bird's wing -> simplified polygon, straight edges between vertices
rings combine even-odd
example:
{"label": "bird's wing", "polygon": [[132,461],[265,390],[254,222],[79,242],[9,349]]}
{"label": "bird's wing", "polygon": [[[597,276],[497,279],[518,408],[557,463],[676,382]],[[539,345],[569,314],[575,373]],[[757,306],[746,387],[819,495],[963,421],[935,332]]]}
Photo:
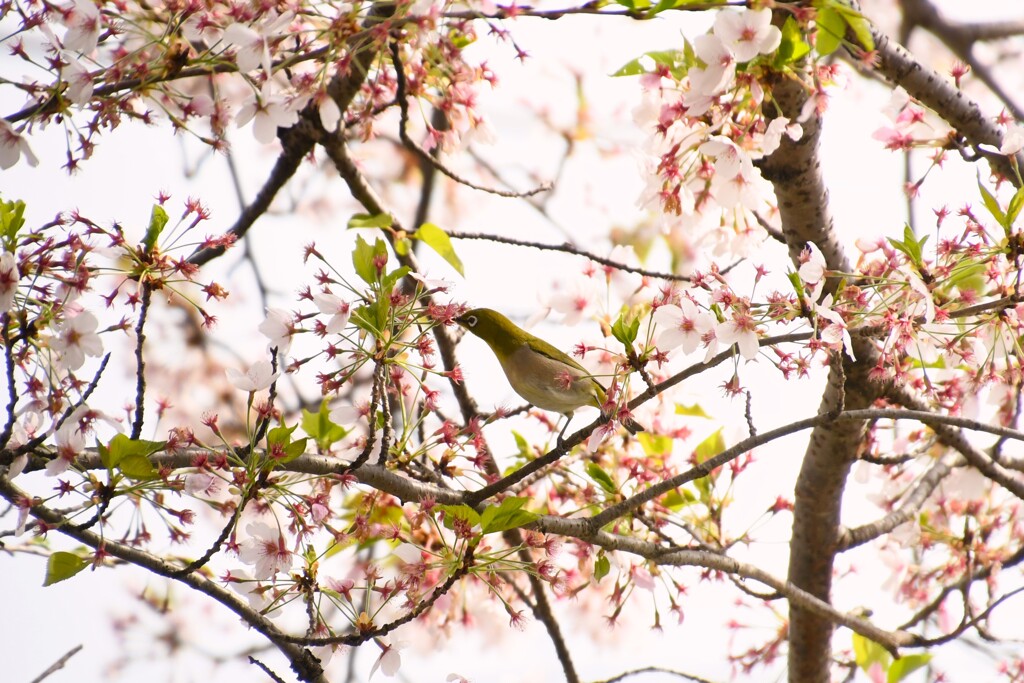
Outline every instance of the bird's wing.
{"label": "bird's wing", "polygon": [[590,371],[570,356],[542,339],[529,334],[526,339],[527,345],[533,350],[555,361],[567,364],[591,377],[595,384],[600,388],[601,392],[605,392],[606,390],[602,383],[594,379]]}

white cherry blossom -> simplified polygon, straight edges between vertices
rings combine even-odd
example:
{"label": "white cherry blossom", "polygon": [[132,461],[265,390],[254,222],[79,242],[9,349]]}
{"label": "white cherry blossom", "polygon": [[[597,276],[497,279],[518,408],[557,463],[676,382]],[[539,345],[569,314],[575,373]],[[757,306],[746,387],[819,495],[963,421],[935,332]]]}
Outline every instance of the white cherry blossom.
{"label": "white cherry blossom", "polygon": [[777,49],[781,41],[781,32],[779,28],[771,24],[772,13],[770,9],[739,11],[723,11],[716,17],[713,33],[733,54],[738,62],[747,62],[761,54],[768,54]]}
{"label": "white cherry blossom", "polygon": [[271,362],[266,360],[260,360],[248,368],[244,373],[234,368],[225,369],[229,381],[236,387],[247,392],[255,392],[268,388],[281,374],[280,370],[274,371]]}
{"label": "white cherry blossom", "polygon": [[65,367],[69,370],[73,371],[81,368],[85,361],[85,356],[98,357],[103,354],[103,346],[102,341],[96,331],[98,327],[98,320],[90,311],[83,311],[77,315],[66,319],[58,326],[57,335],[51,342],[51,346],[60,356]]}

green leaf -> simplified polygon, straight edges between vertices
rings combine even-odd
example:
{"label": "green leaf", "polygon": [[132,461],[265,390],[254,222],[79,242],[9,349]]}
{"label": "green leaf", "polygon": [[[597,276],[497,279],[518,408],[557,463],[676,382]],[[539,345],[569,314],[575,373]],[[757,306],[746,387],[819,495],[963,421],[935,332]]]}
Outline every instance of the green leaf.
{"label": "green leaf", "polygon": [[362,236],[358,235],[356,239],[356,244],[353,254],[353,265],[358,276],[366,283],[372,285],[376,280],[376,269],[373,263],[374,250],[372,246],[364,240]]}
{"label": "green leaf", "polygon": [[22,200],[15,201],[0,201],[0,231],[4,238],[6,251],[13,252],[16,243],[18,231],[24,226],[24,213],[26,205]]}
{"label": "green leaf", "polygon": [[108,470],[118,469],[126,476],[132,479],[143,480],[151,479],[157,477],[157,471],[149,460],[149,456],[159,451],[165,447],[166,441],[157,442],[142,440],[134,440],[123,434],[118,434],[106,445],[98,444],[101,461]]}
{"label": "green leaf", "polygon": [[775,66],[779,67],[799,61],[810,52],[811,47],[805,40],[799,24],[793,17],[788,17],[782,29],[782,36],[775,60]]}
{"label": "green leaf", "polygon": [[320,450],[325,451],[333,444],[339,441],[347,435],[348,431],[330,420],[327,400],[323,400],[318,411],[314,413],[303,409],[300,425],[306,434],[313,438]]}
{"label": "green leaf", "polygon": [[685,74],[687,69],[695,63],[697,59],[693,56],[691,47],[689,54],[685,51],[671,50],[650,51],[628,62],[610,75],[616,77],[642,75],[652,71],[646,65],[651,63],[665,67],[677,78],[682,78]]}
{"label": "green leaf", "polygon": [[610,571],[610,562],[607,556],[603,552],[600,553],[595,561],[594,571],[593,573],[595,581],[599,583]]}
{"label": "green leaf", "polygon": [[891,657],[887,651],[879,644],[855,632],[852,637],[852,643],[855,657],[855,661],[860,668],[866,672],[870,669],[873,664],[877,662],[882,665],[883,669],[888,670]]}
{"label": "green leaf", "polygon": [[169,220],[168,215],[161,205],[154,205],[151,212],[150,222],[143,240],[143,244],[145,251],[150,252],[155,248],[159,237]]}
{"label": "green leaf", "polygon": [[676,511],[697,501],[696,497],[687,489],[680,488],[669,491],[661,500],[662,505],[671,510]]}
{"label": "green leaf", "polygon": [[986,208],[999,225],[1008,231],[1009,227],[1006,214],[1002,211],[997,200],[982,183],[979,174],[978,183],[978,187],[984,204]]}
{"label": "green leaf", "polygon": [[725,443],[722,434],[722,429],[720,428],[706,438],[697,446],[694,452],[697,464],[701,463],[725,450]]}
{"label": "green leaf", "polygon": [[448,235],[443,229],[432,223],[424,223],[414,232],[414,237],[422,241],[435,251],[461,275],[465,277],[463,264],[455,252],[454,248]]}
{"label": "green leaf", "polygon": [[893,662],[888,670],[887,683],[897,683],[905,678],[918,669],[927,665],[932,658],[932,655],[925,653],[905,655]]}
{"label": "green leaf", "polygon": [[382,229],[391,227],[393,223],[393,219],[391,215],[386,213],[378,214],[365,214],[362,213],[354,215],[349,219],[347,229],[374,228],[378,228]]}
{"label": "green leaf", "polygon": [[659,434],[655,434],[645,431],[637,434],[636,436],[646,455],[650,457],[658,456],[663,457],[671,453],[673,441],[670,436]]}
{"label": "green leaf", "polygon": [[382,279],[381,288],[381,293],[384,298],[389,298],[396,283],[412,271],[410,267],[406,266],[402,266],[388,274]]}
{"label": "green leaf", "polygon": [[154,479],[158,477],[158,472],[150,460],[146,457],[142,455],[129,455],[121,460],[118,467],[119,471],[128,478],[140,481],[146,481]]}
{"label": "green leaf", "polygon": [[870,51],[875,49],[875,45],[871,31],[870,23],[865,16],[853,8],[841,3],[835,3],[836,10],[841,14],[844,21],[854,33],[862,47],[866,50]]}
{"label": "green leaf", "polygon": [[627,348],[631,348],[637,337],[640,323],[640,316],[631,316],[628,311],[620,315],[612,326],[612,335]]}
{"label": "green leaf", "polygon": [[919,240],[916,239],[909,225],[905,225],[903,239],[902,241],[891,238],[887,238],[891,245],[899,251],[905,254],[914,266],[919,270],[923,270],[924,266],[923,257],[923,246],[927,241],[929,236],[925,235]]}
{"label": "green leaf", "polygon": [[816,21],[817,31],[815,37],[815,43],[819,54],[825,56],[835,52],[841,44],[846,30],[846,23],[840,13],[830,7],[824,7],[817,10]]}
{"label": "green leaf", "polygon": [[675,414],[698,417],[709,419],[711,418],[701,406],[695,403],[691,406],[676,403]]}
{"label": "green leaf", "polygon": [[84,569],[89,563],[88,561],[75,554],[67,552],[55,552],[48,559],[46,571],[43,586],[49,586],[59,582],[70,578]]}
{"label": "green leaf", "polygon": [[1006,225],[1007,229],[1011,229],[1024,205],[1024,186],[1018,190],[1010,200],[1006,214]]}
{"label": "green leaf", "polygon": [[499,532],[519,527],[534,522],[540,515],[521,509],[530,499],[525,497],[521,498],[510,497],[505,499],[497,506],[487,506],[480,516],[481,527],[484,534]]}
{"label": "green leaf", "polygon": [[449,529],[453,528],[452,518],[457,518],[465,520],[469,522],[471,526],[478,526],[481,522],[481,515],[468,505],[462,504],[457,505],[438,505],[435,507],[445,512],[444,526]]}
{"label": "green leaf", "polygon": [[617,489],[610,475],[597,464],[593,462],[588,462],[585,468],[588,475],[608,493],[616,493]]}

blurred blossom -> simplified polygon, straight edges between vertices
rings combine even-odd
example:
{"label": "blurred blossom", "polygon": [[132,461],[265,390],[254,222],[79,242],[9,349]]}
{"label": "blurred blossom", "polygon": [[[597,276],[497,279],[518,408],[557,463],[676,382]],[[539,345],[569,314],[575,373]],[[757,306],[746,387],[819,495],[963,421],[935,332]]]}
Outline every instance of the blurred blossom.
{"label": "blurred blossom", "polygon": [[273,366],[270,361],[260,360],[248,368],[244,373],[234,368],[225,369],[230,382],[240,390],[252,393],[268,388],[281,375],[280,371],[274,371]]}
{"label": "blurred blossom", "polygon": [[69,53],[65,52],[63,56],[65,62],[61,69],[61,78],[69,84],[65,92],[66,96],[71,102],[81,105],[87,103],[92,96],[94,87],[92,77],[87,69]]}
{"label": "blurred blossom", "polygon": [[186,474],[185,481],[185,492],[193,496],[200,495],[211,497],[217,494],[221,488],[221,480],[211,474],[204,472]]}
{"label": "blurred blossom", "polygon": [[62,41],[65,49],[78,52],[84,55],[89,55],[96,49],[101,29],[101,13],[95,3],[90,0],[75,0],[68,9],[62,13],[63,22],[68,29]]}
{"label": "blurred blossom", "polygon": [[15,255],[5,251],[0,256],[0,313],[5,313],[9,311],[13,305],[18,283],[20,276]]}
{"label": "blurred blossom", "polygon": [[378,640],[379,645],[382,649],[382,653],[373,666],[370,673],[371,678],[379,669],[383,675],[390,677],[394,676],[399,670],[401,666],[401,656],[400,651],[404,646],[405,642],[397,642],[393,646]]}
{"label": "blurred blossom", "polygon": [[0,169],[6,170],[12,167],[24,156],[28,164],[33,167],[37,166],[39,162],[33,153],[26,139],[19,133],[4,119],[0,117]]}

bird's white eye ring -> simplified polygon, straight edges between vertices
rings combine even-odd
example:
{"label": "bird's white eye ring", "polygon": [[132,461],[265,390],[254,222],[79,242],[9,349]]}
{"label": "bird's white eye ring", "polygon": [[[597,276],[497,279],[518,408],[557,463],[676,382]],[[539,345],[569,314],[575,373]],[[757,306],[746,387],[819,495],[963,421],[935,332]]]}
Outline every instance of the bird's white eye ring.
{"label": "bird's white eye ring", "polygon": [[475,316],[471,315],[466,318],[466,322],[470,327],[474,327],[478,324],[478,320],[477,316]]}

